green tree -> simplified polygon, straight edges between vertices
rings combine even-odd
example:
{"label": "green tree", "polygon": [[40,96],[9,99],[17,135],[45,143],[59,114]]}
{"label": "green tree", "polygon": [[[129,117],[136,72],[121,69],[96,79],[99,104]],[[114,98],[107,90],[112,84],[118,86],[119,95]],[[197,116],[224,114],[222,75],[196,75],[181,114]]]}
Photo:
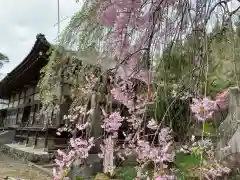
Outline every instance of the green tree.
{"label": "green tree", "polygon": [[9,60],[7,56],[0,52],[0,67],[2,67],[4,62],[8,62],[8,60]]}
{"label": "green tree", "polygon": [[8,57],[0,52],[0,60],[8,60]]}

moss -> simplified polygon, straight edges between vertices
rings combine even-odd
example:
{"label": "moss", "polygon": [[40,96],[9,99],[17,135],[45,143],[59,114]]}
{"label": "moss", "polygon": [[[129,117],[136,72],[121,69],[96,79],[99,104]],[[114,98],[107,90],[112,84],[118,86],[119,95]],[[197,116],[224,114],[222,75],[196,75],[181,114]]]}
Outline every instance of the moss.
{"label": "moss", "polygon": [[121,166],[116,168],[115,175],[116,173],[116,178],[119,180],[132,180],[136,177],[137,173],[135,169],[135,166],[133,165],[127,165],[125,166]]}
{"label": "moss", "polygon": [[110,178],[104,174],[103,173],[99,173],[95,176],[94,180],[110,180]]}
{"label": "moss", "polygon": [[84,178],[80,176],[78,176],[77,175],[76,180],[84,180]]}

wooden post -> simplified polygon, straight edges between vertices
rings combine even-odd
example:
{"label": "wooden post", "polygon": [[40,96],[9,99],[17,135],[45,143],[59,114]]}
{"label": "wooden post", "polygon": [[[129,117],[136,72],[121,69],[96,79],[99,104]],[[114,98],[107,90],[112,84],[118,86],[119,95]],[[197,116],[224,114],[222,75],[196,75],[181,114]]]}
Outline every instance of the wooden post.
{"label": "wooden post", "polygon": [[[46,127],[45,135],[44,144],[44,149],[47,150],[48,146],[48,131],[49,133],[48,124],[47,122]],[[51,117],[51,122],[54,114],[54,110],[52,110]]]}
{"label": "wooden post", "polygon": [[21,91],[19,91],[19,95],[17,109],[17,115],[15,125],[17,125],[19,121],[19,116],[20,108],[19,108],[21,96]]}
{"label": "wooden post", "polygon": [[48,147],[48,126],[45,133],[44,147],[45,151]]}
{"label": "wooden post", "polygon": [[27,133],[26,142],[26,147],[28,145],[29,141],[29,135],[30,131],[28,129]]}
{"label": "wooden post", "polygon": [[36,148],[37,144],[38,132],[39,131],[36,131],[34,144],[34,148]]}
{"label": "wooden post", "polygon": [[16,141],[17,131],[17,129],[15,129],[14,136],[14,141]]}

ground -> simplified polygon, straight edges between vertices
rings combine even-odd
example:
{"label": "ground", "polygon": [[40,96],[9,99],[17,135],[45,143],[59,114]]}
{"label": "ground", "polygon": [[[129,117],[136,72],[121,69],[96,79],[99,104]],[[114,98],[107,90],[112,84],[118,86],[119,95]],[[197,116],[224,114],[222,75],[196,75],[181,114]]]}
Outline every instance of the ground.
{"label": "ground", "polygon": [[51,180],[53,179],[42,172],[33,167],[22,162],[5,155],[0,152],[0,180],[7,176],[11,177],[18,178],[26,180]]}

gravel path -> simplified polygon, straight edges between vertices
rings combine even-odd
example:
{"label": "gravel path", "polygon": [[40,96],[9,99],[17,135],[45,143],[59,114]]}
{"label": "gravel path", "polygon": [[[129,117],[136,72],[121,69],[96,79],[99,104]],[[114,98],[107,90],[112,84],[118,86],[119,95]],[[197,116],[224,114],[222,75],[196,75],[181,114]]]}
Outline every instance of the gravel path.
{"label": "gravel path", "polygon": [[0,152],[0,180],[4,179],[6,176],[23,179],[26,180],[52,180],[52,178],[46,175],[39,171],[35,168],[27,165],[27,164],[24,163],[14,159],[5,155]]}

